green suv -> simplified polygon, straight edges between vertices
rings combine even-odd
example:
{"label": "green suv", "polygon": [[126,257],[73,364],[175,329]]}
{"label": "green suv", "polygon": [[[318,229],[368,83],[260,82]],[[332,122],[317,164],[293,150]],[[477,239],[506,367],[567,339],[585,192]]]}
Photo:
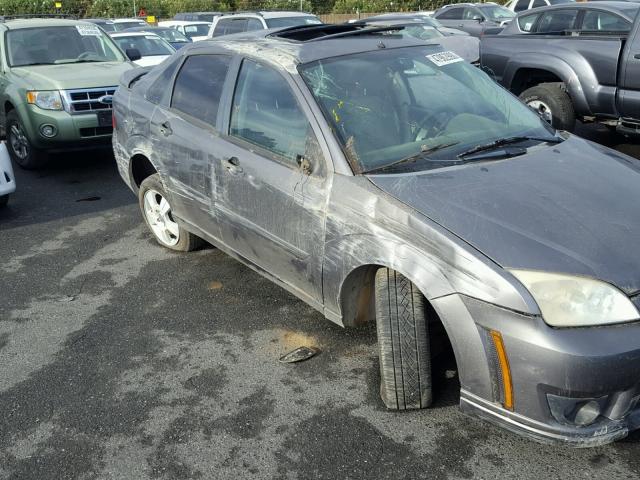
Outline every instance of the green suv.
{"label": "green suv", "polygon": [[0,22],[0,134],[5,133],[10,157],[20,166],[27,169],[38,168],[45,163],[50,152],[109,146],[112,132],[111,100],[121,74],[134,66],[102,29],[88,22],[58,19],[17,19]]}

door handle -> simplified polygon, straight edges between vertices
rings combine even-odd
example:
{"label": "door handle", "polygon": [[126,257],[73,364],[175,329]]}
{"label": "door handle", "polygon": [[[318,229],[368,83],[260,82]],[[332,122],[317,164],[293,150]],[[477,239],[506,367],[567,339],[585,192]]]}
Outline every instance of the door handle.
{"label": "door handle", "polygon": [[634,59],[640,59],[640,53],[638,53],[634,55]]}
{"label": "door handle", "polygon": [[241,168],[239,160],[237,157],[233,156],[233,157],[228,158],[225,163],[225,167],[230,174],[235,175],[241,174],[243,171],[242,166]]}
{"label": "door handle", "polygon": [[165,136],[170,136],[173,132],[173,131],[170,125],[169,121],[166,121],[161,124],[159,129],[161,133]]}

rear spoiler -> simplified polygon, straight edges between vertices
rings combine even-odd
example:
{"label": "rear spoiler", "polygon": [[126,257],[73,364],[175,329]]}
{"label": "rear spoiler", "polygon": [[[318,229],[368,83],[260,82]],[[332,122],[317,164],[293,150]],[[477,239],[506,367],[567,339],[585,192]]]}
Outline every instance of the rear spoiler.
{"label": "rear spoiler", "polygon": [[121,76],[120,81],[121,85],[125,86],[130,89],[134,84],[150,71],[152,67],[137,67],[126,72]]}

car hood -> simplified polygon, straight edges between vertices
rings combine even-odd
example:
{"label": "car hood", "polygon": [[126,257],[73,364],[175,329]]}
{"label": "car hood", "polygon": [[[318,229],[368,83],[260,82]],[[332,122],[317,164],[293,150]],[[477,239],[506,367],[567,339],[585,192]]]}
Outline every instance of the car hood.
{"label": "car hood", "polygon": [[128,62],[102,62],[100,63],[84,63],[74,64],[44,65],[12,68],[11,73],[20,78],[27,89],[38,90],[58,90],[82,88],[93,88],[118,85],[119,77],[125,72],[135,67]]}
{"label": "car hood", "polygon": [[526,155],[504,160],[478,163],[414,173],[369,176],[370,180],[381,189],[444,227],[505,268],[530,269],[590,276],[610,282],[629,294],[640,291],[640,161],[576,137],[571,137],[559,145],[532,147]]}
{"label": "car hood", "polygon": [[470,36],[446,36],[438,39],[438,42],[444,49],[452,51],[468,62],[475,62],[479,60],[479,51],[480,41],[478,38]]}

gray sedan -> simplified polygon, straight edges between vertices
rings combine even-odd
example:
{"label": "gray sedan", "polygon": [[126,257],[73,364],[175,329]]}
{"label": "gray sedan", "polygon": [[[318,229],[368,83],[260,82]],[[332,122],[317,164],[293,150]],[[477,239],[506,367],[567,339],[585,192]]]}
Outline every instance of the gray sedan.
{"label": "gray sedan", "polygon": [[426,408],[439,393],[430,368],[442,346],[451,342],[459,371],[462,409],[532,438],[588,446],[612,442],[640,426],[640,256],[633,252],[640,241],[640,165],[633,159],[552,128],[518,100],[456,54],[411,38],[357,25],[319,25],[240,35],[186,46],[155,70],[136,69],[124,75],[114,99],[114,148],[121,177],[138,196],[142,215],[159,244],[172,250],[191,251],[207,240],[319,310],[330,320],[346,328],[374,321],[378,332],[382,400],[389,409]]}

